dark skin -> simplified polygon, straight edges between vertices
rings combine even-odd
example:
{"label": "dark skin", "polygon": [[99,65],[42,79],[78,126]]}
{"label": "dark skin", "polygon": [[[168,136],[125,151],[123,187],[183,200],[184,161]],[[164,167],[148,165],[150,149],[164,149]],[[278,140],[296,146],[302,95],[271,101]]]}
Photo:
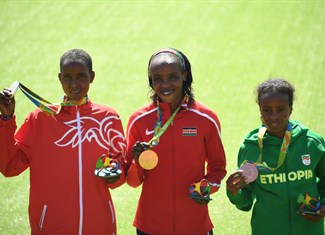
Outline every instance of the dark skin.
{"label": "dark skin", "polygon": [[[62,86],[64,92],[68,98],[68,100],[78,100],[87,95],[88,90],[90,85],[94,80],[95,75],[94,71],[90,71],[86,65],[82,63],[64,63],[61,69],[61,71],[58,75],[59,80]],[[12,92],[9,88],[5,88],[0,94],[0,111],[3,116],[12,116],[15,111],[15,100]],[[119,175],[114,177],[105,179],[105,182],[109,184],[114,183],[119,180],[120,176]]]}
{"label": "dark skin", "polygon": [[[183,83],[186,79],[187,73],[182,71],[180,62],[178,60],[175,56],[168,53],[164,53],[166,54],[161,54],[156,57],[152,59],[149,69],[149,73],[151,77],[152,81],[152,85],[154,90],[161,100],[169,105],[172,114],[176,110],[181,103],[184,96],[182,89]],[[141,153],[145,150],[150,148],[150,145],[148,143],[137,141],[134,145],[132,149],[132,154],[134,159],[138,164],[138,159]]]}
{"label": "dark skin", "polygon": [[[292,111],[292,108],[289,103],[289,98],[287,95],[279,93],[267,93],[261,95],[259,102],[261,118],[263,122],[266,125],[268,134],[281,138],[284,137],[287,126],[288,121]],[[240,189],[244,188],[247,184],[243,175],[241,171],[237,171],[229,176],[226,182],[228,192],[234,195],[238,193]],[[325,216],[325,205],[322,205],[319,210],[317,210],[315,215],[308,214],[304,213],[298,213],[306,219],[312,221],[316,223]]]}
{"label": "dark skin", "polygon": [[[152,88],[162,101],[168,104],[172,114],[179,107],[184,97],[183,88],[183,83],[186,79],[187,75],[187,71],[183,71],[182,66],[179,61],[177,57],[168,53],[163,53],[152,59],[149,69],[149,73],[151,77],[152,81]],[[139,163],[138,159],[141,153],[145,150],[150,149],[149,143],[137,141],[133,146],[132,150],[132,154],[134,159],[136,163]],[[201,204],[207,204],[210,200],[205,200],[198,198],[192,198],[196,203]]]}
{"label": "dark skin", "polygon": [[1,93],[0,91],[0,111],[3,116],[11,116],[14,114],[15,110],[15,100],[11,90],[9,88],[5,88]]}

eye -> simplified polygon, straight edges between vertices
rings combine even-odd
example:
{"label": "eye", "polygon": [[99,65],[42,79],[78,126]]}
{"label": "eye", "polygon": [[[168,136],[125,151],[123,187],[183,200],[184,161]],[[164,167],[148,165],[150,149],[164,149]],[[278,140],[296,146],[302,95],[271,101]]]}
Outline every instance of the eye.
{"label": "eye", "polygon": [[72,79],[72,77],[70,75],[66,74],[67,75],[63,75],[61,79],[62,81],[67,82],[71,81]]}
{"label": "eye", "polygon": [[270,112],[270,108],[262,108],[262,112],[265,113],[269,113]]}
{"label": "eye", "polygon": [[178,80],[179,78],[179,77],[175,75],[172,75],[167,79],[171,82],[173,82]]}
{"label": "eye", "polygon": [[85,73],[81,73],[77,75],[79,76],[76,78],[80,81],[83,81],[88,79],[88,77]]}
{"label": "eye", "polygon": [[152,83],[155,84],[161,84],[162,83],[162,79],[159,77],[153,77],[152,79]]}

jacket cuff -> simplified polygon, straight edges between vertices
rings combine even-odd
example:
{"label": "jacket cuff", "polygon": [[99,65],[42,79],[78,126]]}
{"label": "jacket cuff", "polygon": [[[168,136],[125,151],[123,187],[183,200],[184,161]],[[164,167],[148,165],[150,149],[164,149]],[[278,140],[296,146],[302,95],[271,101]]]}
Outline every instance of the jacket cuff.
{"label": "jacket cuff", "polygon": [[1,118],[2,117],[4,116],[0,115],[0,122],[0,126],[16,126],[16,116],[14,115],[10,118],[6,120],[6,119]]}

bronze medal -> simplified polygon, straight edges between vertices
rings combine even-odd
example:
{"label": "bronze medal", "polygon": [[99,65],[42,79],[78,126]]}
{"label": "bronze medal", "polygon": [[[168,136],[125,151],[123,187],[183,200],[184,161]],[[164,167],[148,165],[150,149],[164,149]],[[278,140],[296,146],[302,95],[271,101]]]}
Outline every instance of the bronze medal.
{"label": "bronze medal", "polygon": [[241,171],[242,169],[243,174],[246,178],[246,182],[249,183],[253,182],[254,181],[255,181],[258,176],[258,171],[255,165],[251,163],[247,163],[243,165],[240,168]]}
{"label": "bronze medal", "polygon": [[155,168],[158,163],[158,157],[156,153],[154,151],[150,150],[144,150],[140,155],[138,160],[141,167],[146,170],[150,170],[154,168]]}

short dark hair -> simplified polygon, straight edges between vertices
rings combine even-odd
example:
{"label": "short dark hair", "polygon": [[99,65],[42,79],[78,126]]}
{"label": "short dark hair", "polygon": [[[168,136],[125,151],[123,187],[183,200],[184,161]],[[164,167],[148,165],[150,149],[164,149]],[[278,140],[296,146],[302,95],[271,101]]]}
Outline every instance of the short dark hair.
{"label": "short dark hair", "polygon": [[85,51],[81,49],[71,49],[63,54],[60,59],[60,71],[62,71],[62,67],[65,62],[70,63],[81,63],[87,66],[90,72],[91,70],[92,72],[92,59],[90,55]]}
{"label": "short dark hair", "polygon": [[150,97],[153,101],[157,101],[158,97],[157,93],[153,90],[152,79],[149,70],[152,59],[159,54],[164,53],[169,53],[173,54],[179,58],[180,64],[182,69],[187,72],[187,74],[186,81],[184,81],[183,86],[183,92],[187,95],[189,96],[189,105],[193,103],[194,97],[194,95],[192,85],[193,80],[191,68],[191,65],[187,57],[180,51],[176,49],[172,48],[165,48],[157,51],[150,57],[148,65],[148,76],[149,86],[152,88]]}
{"label": "short dark hair", "polygon": [[278,93],[283,94],[288,96],[289,104],[291,108],[293,104],[293,103],[295,88],[294,90],[294,86],[287,81],[283,79],[279,78],[271,78],[258,85],[256,90],[257,94],[257,99],[256,101],[259,106],[260,104],[260,99],[262,94],[271,93]]}

